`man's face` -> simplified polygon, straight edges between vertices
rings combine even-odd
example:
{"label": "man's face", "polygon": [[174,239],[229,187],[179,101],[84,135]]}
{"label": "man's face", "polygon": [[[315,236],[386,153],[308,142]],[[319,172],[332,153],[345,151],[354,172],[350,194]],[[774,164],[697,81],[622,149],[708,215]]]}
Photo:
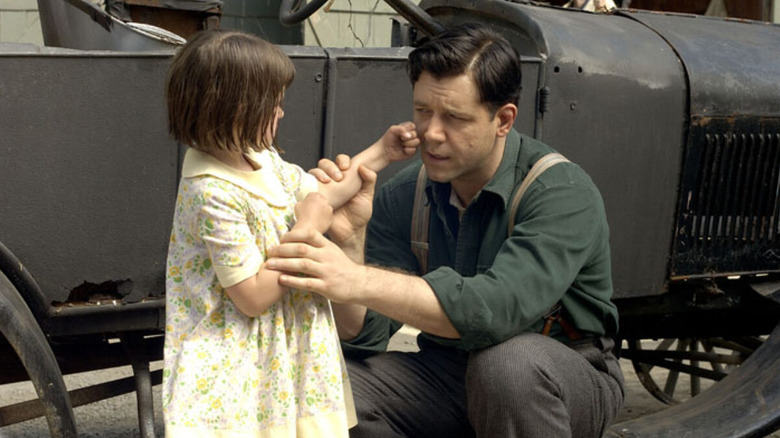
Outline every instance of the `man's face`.
{"label": "man's face", "polygon": [[503,153],[503,142],[498,142],[497,132],[500,122],[479,99],[479,93],[475,82],[469,74],[439,79],[424,71],[414,85],[413,99],[414,107],[414,120],[419,138],[422,140],[421,154],[429,179],[439,182],[450,182],[463,203],[468,203],[479,190],[492,178],[500,163]]}

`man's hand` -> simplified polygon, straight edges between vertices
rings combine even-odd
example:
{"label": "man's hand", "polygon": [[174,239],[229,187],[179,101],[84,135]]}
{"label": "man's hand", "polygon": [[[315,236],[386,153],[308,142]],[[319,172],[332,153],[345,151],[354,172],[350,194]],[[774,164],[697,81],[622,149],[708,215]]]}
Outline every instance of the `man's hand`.
{"label": "man's hand", "polygon": [[366,283],[366,268],[354,262],[335,244],[313,229],[292,230],[281,238],[279,245],[271,249],[266,264],[267,268],[283,272],[279,280],[280,284],[293,288],[306,290],[321,294],[337,303],[344,303],[359,299],[356,294]]}
{"label": "man's hand", "polygon": [[[363,182],[360,191],[349,201],[334,212],[332,225],[328,231],[329,238],[340,247],[353,246],[362,253],[363,240],[366,226],[372,215],[372,205],[377,174],[366,167],[362,166],[357,170]],[[323,158],[318,162],[319,167],[310,171],[320,182],[325,183],[332,181],[340,181],[343,176],[340,172],[348,170],[351,164],[350,159],[347,155],[338,155],[335,162]]]}

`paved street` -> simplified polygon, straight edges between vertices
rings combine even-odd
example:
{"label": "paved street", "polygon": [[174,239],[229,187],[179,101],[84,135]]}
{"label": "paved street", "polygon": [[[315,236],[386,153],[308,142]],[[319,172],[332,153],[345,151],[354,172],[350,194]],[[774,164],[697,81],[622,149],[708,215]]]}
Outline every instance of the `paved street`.
{"label": "paved street", "polygon": [[[74,409],[81,437],[119,438],[134,437],[139,436],[135,400],[134,394],[128,394]],[[627,383],[627,395],[626,402],[617,421],[624,421],[664,409],[665,405],[653,398],[640,384],[630,362],[625,359],[621,361]],[[0,428],[0,438],[39,438],[48,436],[49,432],[46,422],[42,417],[22,423]],[[96,383],[132,375],[132,370],[128,367],[106,370],[80,375],[66,376],[66,383],[70,390]],[[0,386],[0,406],[33,398],[35,393],[30,382]],[[416,348],[412,330],[404,330],[394,340],[390,348],[407,351]],[[156,423],[158,436],[162,438],[162,416],[160,408],[160,386],[155,386],[154,391],[155,399]],[[155,362],[151,369],[161,369],[161,362]],[[772,438],[780,438],[780,431],[771,435]]]}

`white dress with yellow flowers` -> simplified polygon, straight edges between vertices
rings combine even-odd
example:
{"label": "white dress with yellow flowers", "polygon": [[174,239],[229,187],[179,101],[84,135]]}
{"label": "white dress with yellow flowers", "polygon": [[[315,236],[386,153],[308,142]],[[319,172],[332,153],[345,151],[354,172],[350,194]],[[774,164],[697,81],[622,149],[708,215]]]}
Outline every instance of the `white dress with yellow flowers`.
{"label": "white dress with yellow flowers", "polygon": [[255,172],[242,172],[229,167],[205,153],[189,148],[184,160],[167,260],[165,357],[163,385],[163,409],[167,436],[210,437],[346,437],[348,428],[356,423],[351,393],[329,302],[321,296],[304,291],[290,290],[258,318],[249,318],[236,309],[223,289],[256,274],[268,252],[290,228],[294,220],[294,203],[316,188],[316,181],[297,166],[287,163],[273,150],[246,155],[261,168]]}

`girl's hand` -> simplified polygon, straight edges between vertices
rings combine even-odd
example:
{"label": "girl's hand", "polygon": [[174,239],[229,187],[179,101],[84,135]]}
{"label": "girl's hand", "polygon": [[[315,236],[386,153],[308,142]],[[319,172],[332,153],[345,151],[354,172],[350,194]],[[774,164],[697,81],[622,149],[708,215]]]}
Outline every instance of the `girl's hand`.
{"label": "girl's hand", "polygon": [[321,233],[325,232],[330,228],[333,218],[333,210],[328,201],[324,196],[316,192],[312,192],[306,196],[306,198],[295,205],[295,211],[297,222],[292,229],[300,229],[307,228],[314,229]]}
{"label": "girl's hand", "polygon": [[391,162],[404,160],[409,158],[415,154],[420,144],[420,141],[417,135],[415,124],[408,121],[397,125],[390,126],[384,135],[380,138],[379,142],[382,146],[386,157]]}

